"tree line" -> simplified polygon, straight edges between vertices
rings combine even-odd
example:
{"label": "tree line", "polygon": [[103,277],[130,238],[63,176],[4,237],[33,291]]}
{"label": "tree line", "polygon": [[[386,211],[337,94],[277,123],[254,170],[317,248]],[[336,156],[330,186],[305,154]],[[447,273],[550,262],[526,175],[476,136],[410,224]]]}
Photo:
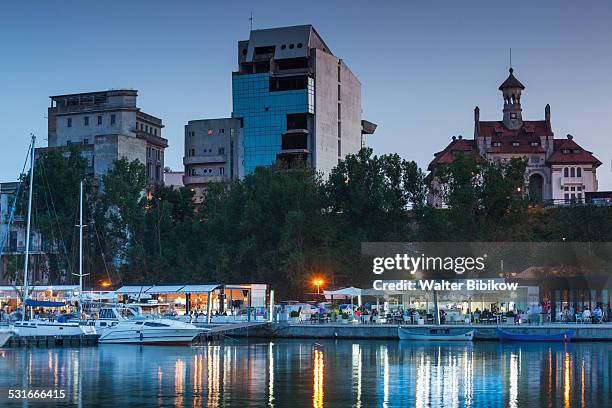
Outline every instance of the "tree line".
{"label": "tree line", "polygon": [[[90,180],[86,185],[85,261],[89,284],[95,287],[108,280],[114,285],[137,283],[165,284],[178,283],[269,283],[282,297],[297,297],[313,290],[312,279],[323,278],[327,286],[369,284],[372,277],[360,268],[362,243],[425,241],[435,242],[514,241],[526,242],[569,241],[612,241],[612,206],[574,205],[546,208],[531,199],[524,181],[526,161],[518,159],[501,162],[478,162],[469,156],[462,156],[437,171],[437,192],[447,205],[437,209],[426,202],[432,182],[415,162],[404,160],[396,154],[374,155],[371,149],[365,148],[355,155],[349,155],[337,165],[326,180],[307,166],[287,169],[279,165],[258,169],[253,173],[228,185],[211,184],[202,204],[194,204],[192,190],[159,185],[149,188],[143,163],[121,159],[97,182]],[[36,162],[34,188],[34,225],[43,235],[48,245],[48,262],[41,263],[53,281],[73,273],[78,265],[78,232],[76,228],[79,181],[88,177],[88,164],[75,147],[66,155],[52,151],[41,153]]]}

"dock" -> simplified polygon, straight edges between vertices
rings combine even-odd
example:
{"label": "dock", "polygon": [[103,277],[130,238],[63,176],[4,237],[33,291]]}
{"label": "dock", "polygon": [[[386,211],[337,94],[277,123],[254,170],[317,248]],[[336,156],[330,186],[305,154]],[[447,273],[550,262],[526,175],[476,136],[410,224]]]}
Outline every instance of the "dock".
{"label": "dock", "polygon": [[8,348],[13,347],[13,348],[20,347],[32,348],[41,347],[74,347],[93,346],[98,344],[99,335],[64,336],[19,336],[13,335],[5,345],[4,347]]}
{"label": "dock", "polygon": [[[341,324],[329,323],[319,324],[315,323],[311,324],[307,323],[293,324],[282,322],[252,327],[248,333],[248,337],[281,338],[343,339],[370,339],[374,340],[393,339],[398,340],[398,324]],[[540,325],[523,325],[517,326],[508,324],[498,325],[502,329],[511,333],[528,333],[544,335],[556,333],[566,330],[574,330],[572,341],[612,341],[612,324],[552,324]],[[470,330],[476,330],[474,341],[498,341],[495,324],[475,324],[473,325],[401,325],[415,332],[427,333],[430,329],[442,327],[458,334]],[[232,336],[239,337],[244,336],[242,331],[235,331]]]}
{"label": "dock", "polygon": [[206,342],[210,340],[221,340],[227,337],[250,337],[251,333],[258,337],[262,333],[267,332],[266,327],[271,324],[268,322],[254,321],[256,322],[244,322],[223,324],[209,325],[196,324],[199,328],[207,329],[197,336],[194,342]]}

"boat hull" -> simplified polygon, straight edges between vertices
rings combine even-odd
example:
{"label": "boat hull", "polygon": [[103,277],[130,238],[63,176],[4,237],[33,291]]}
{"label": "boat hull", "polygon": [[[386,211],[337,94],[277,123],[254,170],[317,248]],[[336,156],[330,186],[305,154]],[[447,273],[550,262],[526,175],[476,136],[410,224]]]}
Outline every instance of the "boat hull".
{"label": "boat hull", "polygon": [[99,344],[129,344],[152,345],[190,345],[195,338],[201,331],[197,328],[193,329],[182,329],[166,329],[162,330],[150,329],[135,330],[129,329],[125,330],[115,329],[110,329],[106,332],[103,332],[99,340]]}
{"label": "boat hull", "polygon": [[77,323],[64,323],[40,321],[26,321],[24,322],[16,322],[15,327],[18,331],[18,336],[22,337],[37,336],[70,336],[91,335],[96,334],[94,326],[84,326]]}
{"label": "boat hull", "polygon": [[505,342],[567,342],[571,341],[574,332],[571,330],[562,331],[562,332],[550,335],[525,334],[523,333],[510,333],[503,330],[498,327],[496,329],[499,340]]}
{"label": "boat hull", "polygon": [[0,329],[0,347],[3,347],[8,341],[11,337],[17,333],[15,330],[11,329]]}
{"label": "boat hull", "polygon": [[431,329],[426,333],[414,332],[400,326],[398,329],[398,335],[401,340],[431,341],[473,341],[475,330],[470,330],[463,333],[455,334],[451,334],[449,329]]}

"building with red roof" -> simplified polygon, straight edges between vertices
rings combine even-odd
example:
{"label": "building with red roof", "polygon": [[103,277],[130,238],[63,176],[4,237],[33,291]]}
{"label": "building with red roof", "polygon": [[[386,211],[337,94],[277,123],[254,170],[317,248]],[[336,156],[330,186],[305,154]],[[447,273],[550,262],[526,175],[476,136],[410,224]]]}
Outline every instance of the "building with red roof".
{"label": "building with red roof", "polygon": [[602,163],[590,152],[581,147],[569,134],[564,139],[555,139],[551,124],[550,105],[545,105],[544,120],[524,121],[522,117],[521,98],[525,86],[514,75],[511,67],[508,78],[498,87],[504,99],[502,121],[481,121],[479,107],[474,108],[474,139],[453,137],[449,145],[443,150],[434,154],[434,158],[428,166],[434,192],[429,199],[434,206],[443,206],[442,200],[436,192],[437,181],[435,175],[436,169],[441,165],[451,163],[458,154],[473,154],[480,160],[504,161],[518,157],[526,159],[528,164],[525,176],[525,180],[532,195],[537,199],[548,202],[559,203],[584,200],[585,192],[597,192],[597,183],[596,170]]}

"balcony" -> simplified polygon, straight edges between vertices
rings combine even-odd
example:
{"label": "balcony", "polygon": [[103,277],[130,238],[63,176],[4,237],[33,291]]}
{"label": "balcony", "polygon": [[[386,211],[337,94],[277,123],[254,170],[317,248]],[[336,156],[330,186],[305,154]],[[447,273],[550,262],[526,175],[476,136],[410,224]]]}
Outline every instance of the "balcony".
{"label": "balcony", "polygon": [[185,186],[206,184],[211,183],[225,183],[230,181],[229,176],[225,175],[207,175],[205,176],[201,175],[196,176],[183,176],[183,183]]}
{"label": "balcony", "polygon": [[304,129],[296,129],[292,130],[289,130],[282,135],[281,148],[283,153],[297,152],[302,153],[308,153],[308,130]]}
{"label": "balcony", "polygon": [[222,155],[188,156],[183,158],[183,164],[186,165],[198,164],[221,163],[225,163],[227,160],[226,155],[222,154]]}
{"label": "balcony", "polygon": [[154,135],[138,129],[132,129],[131,131],[136,133],[137,138],[146,140],[149,143],[162,148],[167,148],[168,146],[168,140],[164,138],[157,136]]}
{"label": "balcony", "polygon": [[561,186],[572,185],[583,185],[585,180],[584,176],[574,177],[566,177],[562,176],[560,180]]}

